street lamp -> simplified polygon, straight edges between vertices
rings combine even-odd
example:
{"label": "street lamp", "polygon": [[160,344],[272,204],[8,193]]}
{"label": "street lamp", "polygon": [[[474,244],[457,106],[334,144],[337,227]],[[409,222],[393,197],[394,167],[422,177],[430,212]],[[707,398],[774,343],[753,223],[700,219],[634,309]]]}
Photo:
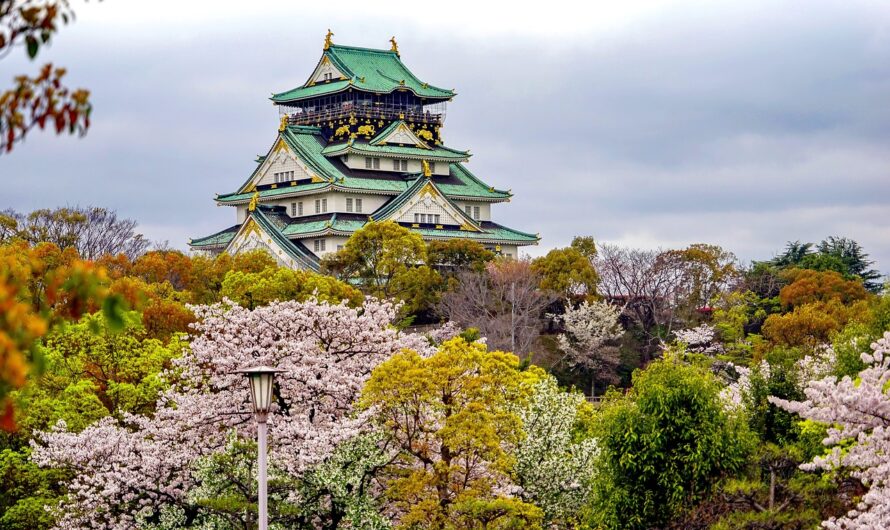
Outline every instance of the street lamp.
{"label": "street lamp", "polygon": [[272,392],[275,374],[282,371],[266,366],[259,366],[236,371],[247,376],[250,386],[251,398],[257,423],[258,434],[258,508],[259,530],[267,530],[268,526],[267,491],[267,419],[272,400]]}

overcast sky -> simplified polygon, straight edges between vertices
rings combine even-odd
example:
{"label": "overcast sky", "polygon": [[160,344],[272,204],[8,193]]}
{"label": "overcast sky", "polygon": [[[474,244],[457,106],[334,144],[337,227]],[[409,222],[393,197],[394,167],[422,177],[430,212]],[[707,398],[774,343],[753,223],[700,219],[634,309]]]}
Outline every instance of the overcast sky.
{"label": "overcast sky", "polygon": [[30,209],[74,204],[107,206],[139,222],[146,236],[184,249],[188,237],[203,236],[234,224],[234,210],[213,205],[213,194],[235,191],[274,139],[279,119],[267,96],[302,84],[320,57],[325,31],[332,28],[335,43],[384,48],[395,34],[403,60],[422,80],[459,92],[449,109],[444,133],[448,146],[473,151],[469,169],[493,186],[514,190],[513,202],[494,206],[494,220],[543,237],[533,256],[567,244],[575,234],[641,247],[678,247],[697,242],[717,243],[746,260],[771,258],[790,240],[817,241],[829,235],[849,236],[861,242],[883,272],[890,272],[890,7],[887,1],[589,2],[529,2],[529,7],[458,1],[424,3],[253,1],[228,2],[107,0],[100,3],[71,0],[78,16],[31,65],[18,53],[0,61],[0,82],[51,61],[69,68],[68,84],[90,88],[95,109],[90,133],[81,140],[35,132],[9,156],[0,156],[0,208]]}

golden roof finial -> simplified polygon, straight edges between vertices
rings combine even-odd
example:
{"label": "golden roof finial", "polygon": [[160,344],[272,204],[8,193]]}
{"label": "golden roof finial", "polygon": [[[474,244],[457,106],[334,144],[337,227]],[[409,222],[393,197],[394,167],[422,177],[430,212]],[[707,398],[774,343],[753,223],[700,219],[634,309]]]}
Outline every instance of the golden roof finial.
{"label": "golden roof finial", "polygon": [[429,164],[426,160],[422,160],[421,162],[422,164],[423,176],[429,178],[433,175],[432,174],[431,169]]}
{"label": "golden roof finial", "polygon": [[283,132],[286,128],[288,124],[288,117],[287,115],[283,115],[280,120],[279,131],[279,132]]}
{"label": "golden roof finial", "polygon": [[328,30],[325,39],[324,46],[323,50],[328,50],[333,43],[331,38],[334,34],[329,28]]}
{"label": "golden roof finial", "polygon": [[254,211],[258,205],[259,197],[259,191],[255,191],[252,197],[248,206],[248,211]]}
{"label": "golden roof finial", "polygon": [[397,56],[400,56],[396,39],[393,35],[390,40],[392,46],[391,47],[391,51],[396,53]]}

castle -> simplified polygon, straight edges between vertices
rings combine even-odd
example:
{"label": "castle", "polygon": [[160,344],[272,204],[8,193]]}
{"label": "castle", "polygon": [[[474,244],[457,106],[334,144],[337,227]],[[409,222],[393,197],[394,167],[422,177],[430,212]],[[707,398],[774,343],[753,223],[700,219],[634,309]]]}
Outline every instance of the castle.
{"label": "castle", "polygon": [[320,257],[342,248],[349,236],[370,221],[392,220],[422,236],[423,240],[471,239],[506,257],[516,257],[520,246],[538,243],[539,237],[492,222],[491,205],[509,201],[512,193],[488,185],[465,168],[470,152],[444,146],[442,136],[446,106],[456,94],[453,90],[442,89],[418,79],[403,63],[394,37],[389,50],[369,49],[334,44],[329,30],[321,58],[303,86],[270,97],[281,113],[278,134],[267,153],[256,158],[256,168],[235,192],[215,196],[216,203],[236,208],[237,224],[219,232],[189,241],[191,250],[211,254],[232,253],[261,248],[273,254],[281,265],[317,271]]}

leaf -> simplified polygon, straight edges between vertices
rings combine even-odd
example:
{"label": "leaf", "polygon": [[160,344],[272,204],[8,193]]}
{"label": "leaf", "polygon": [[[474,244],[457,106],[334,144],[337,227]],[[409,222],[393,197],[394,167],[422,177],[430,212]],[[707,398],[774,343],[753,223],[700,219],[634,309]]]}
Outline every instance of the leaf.
{"label": "leaf", "polygon": [[39,48],[39,44],[36,38],[29,34],[26,38],[27,53],[30,59],[32,59],[36,57]]}
{"label": "leaf", "polygon": [[108,297],[104,300],[102,309],[103,315],[107,324],[111,330],[116,331],[123,329],[125,322],[124,318],[125,308],[121,297],[117,295],[113,295]]}

